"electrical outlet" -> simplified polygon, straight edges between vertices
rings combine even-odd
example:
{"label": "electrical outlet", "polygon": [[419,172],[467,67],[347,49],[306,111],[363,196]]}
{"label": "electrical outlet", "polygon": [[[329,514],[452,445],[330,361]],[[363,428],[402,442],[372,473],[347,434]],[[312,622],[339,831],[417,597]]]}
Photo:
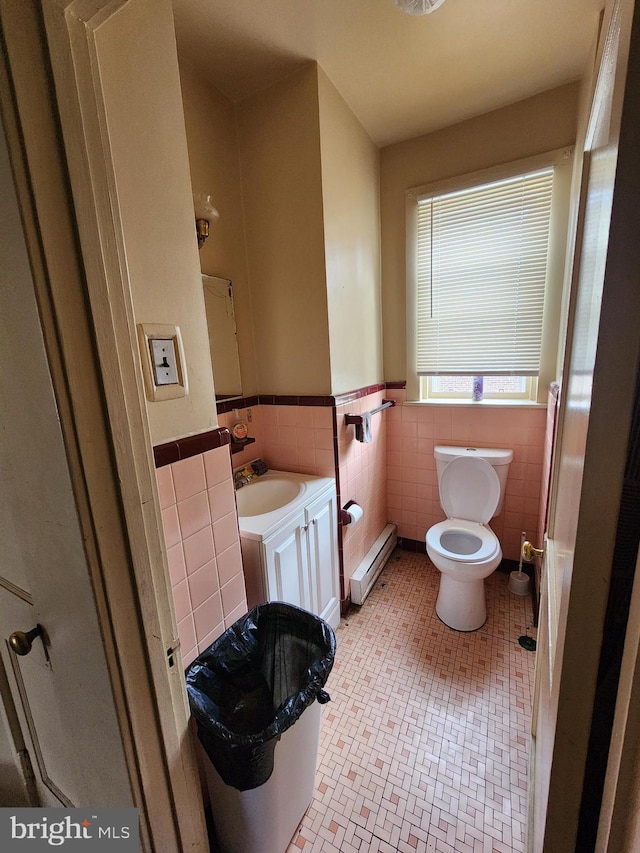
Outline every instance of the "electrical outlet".
{"label": "electrical outlet", "polygon": [[252,412],[251,408],[249,408],[246,410],[247,414],[247,422],[252,422]]}

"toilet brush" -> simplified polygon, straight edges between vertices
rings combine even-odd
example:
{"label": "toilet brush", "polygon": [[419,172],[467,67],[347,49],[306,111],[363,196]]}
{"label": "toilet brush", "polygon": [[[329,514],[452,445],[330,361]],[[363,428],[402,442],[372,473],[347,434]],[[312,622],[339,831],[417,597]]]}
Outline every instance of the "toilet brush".
{"label": "toilet brush", "polygon": [[526,539],[526,533],[524,530],[521,535],[521,541],[519,561],[519,570],[511,572],[508,585],[511,592],[517,595],[525,596],[529,594],[529,590],[530,580],[528,575],[522,571],[523,557],[522,548],[523,544]]}

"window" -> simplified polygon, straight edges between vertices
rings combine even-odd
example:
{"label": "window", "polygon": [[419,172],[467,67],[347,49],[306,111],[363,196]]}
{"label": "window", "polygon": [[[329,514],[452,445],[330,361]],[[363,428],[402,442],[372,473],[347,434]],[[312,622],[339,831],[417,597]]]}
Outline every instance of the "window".
{"label": "window", "polygon": [[485,399],[536,399],[538,381],[544,356],[545,325],[550,309],[548,290],[550,245],[555,184],[555,168],[549,161],[543,166],[487,180],[487,175],[472,177],[462,186],[428,188],[410,193],[412,238],[407,245],[414,254],[408,266],[413,285],[408,288],[408,322],[413,324],[413,369],[419,380],[420,399],[447,398],[471,398],[474,377],[482,377]]}
{"label": "window", "polygon": [[[486,400],[532,400],[536,399],[537,383],[537,377],[507,375],[497,376],[483,375],[482,398]],[[421,398],[427,400],[432,399],[454,399],[469,400],[473,398],[474,381],[475,377],[459,375],[436,375],[422,378],[422,389]]]}

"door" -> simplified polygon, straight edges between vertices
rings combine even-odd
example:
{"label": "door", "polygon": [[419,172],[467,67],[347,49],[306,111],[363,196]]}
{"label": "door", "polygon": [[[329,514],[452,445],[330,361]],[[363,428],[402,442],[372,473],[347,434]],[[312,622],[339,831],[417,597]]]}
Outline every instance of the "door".
{"label": "door", "polygon": [[638,40],[632,32],[633,0],[615,0],[609,4],[603,25],[596,80],[585,137],[565,363],[562,377],[549,518],[542,580],[531,763],[529,850],[534,851],[592,850],[595,839],[584,826],[585,805],[592,795],[584,775],[593,765],[593,735],[601,720],[595,713],[599,666],[607,627],[606,617],[638,367],[640,340],[640,296],[637,280],[640,258],[636,228],[640,186],[637,176],[637,145],[631,135],[640,117],[637,80]]}
{"label": "door", "polygon": [[[0,290],[0,388],[2,435],[0,446],[0,542],[0,695],[2,699],[0,805],[107,805],[132,806],[133,801],[86,558],[40,323],[4,135],[0,132],[0,269],[3,275]],[[30,652],[19,656],[7,642],[15,631],[27,633],[41,624],[43,633],[33,638]]]}

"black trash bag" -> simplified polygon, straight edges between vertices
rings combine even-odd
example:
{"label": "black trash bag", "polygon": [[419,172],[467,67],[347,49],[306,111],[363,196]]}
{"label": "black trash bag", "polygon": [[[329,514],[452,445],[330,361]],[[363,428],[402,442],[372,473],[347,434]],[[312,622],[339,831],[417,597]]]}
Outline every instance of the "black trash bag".
{"label": "black trash bag", "polygon": [[273,771],[275,746],[280,737],[315,699],[324,704],[330,697],[323,689],[334,662],[336,641],[333,629],[322,619],[300,608],[280,602],[269,602],[255,607],[226,631],[186,669],[187,691],[192,712],[197,722],[199,740],[220,776],[226,784],[243,791],[258,787],[268,780]]}

